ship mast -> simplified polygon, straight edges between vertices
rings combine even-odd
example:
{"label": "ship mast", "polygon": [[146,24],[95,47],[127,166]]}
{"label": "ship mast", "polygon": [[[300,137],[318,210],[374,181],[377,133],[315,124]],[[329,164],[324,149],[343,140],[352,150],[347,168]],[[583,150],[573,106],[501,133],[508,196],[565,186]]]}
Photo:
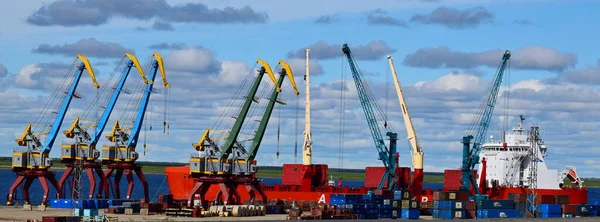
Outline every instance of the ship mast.
{"label": "ship mast", "polygon": [[304,75],[305,83],[305,128],[304,135],[303,150],[302,154],[303,158],[303,165],[307,166],[312,164],[312,135],[310,129],[310,92],[309,69],[309,57],[310,49],[305,49],[306,54],[305,77]]}

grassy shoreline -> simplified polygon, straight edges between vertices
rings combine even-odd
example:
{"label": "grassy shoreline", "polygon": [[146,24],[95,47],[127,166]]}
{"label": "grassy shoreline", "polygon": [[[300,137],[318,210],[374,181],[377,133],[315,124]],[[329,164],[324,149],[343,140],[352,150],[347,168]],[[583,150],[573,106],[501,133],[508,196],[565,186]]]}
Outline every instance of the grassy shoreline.
{"label": "grassy shoreline", "polygon": [[[333,168],[329,170],[329,174],[335,178],[341,178],[344,180],[364,180],[365,176],[365,169],[337,169]],[[139,161],[143,168],[145,174],[164,174],[165,167],[174,166],[184,166],[184,163],[160,162],[151,162]],[[282,172],[282,168],[277,166],[260,166],[257,176],[261,178],[281,178]],[[424,178],[424,182],[429,183],[443,183],[443,173],[431,172],[425,172]],[[600,178],[583,178],[585,187],[600,187]],[[11,157],[0,157],[0,169],[11,169]],[[66,169],[59,164],[52,167],[52,170],[61,171]],[[565,184],[570,185],[567,181]]]}

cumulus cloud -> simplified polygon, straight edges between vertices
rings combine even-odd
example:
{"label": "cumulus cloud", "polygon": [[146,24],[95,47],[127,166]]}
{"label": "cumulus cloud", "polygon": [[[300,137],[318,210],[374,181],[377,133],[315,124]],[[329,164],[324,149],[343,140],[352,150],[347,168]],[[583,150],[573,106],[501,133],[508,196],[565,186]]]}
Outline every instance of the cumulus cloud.
{"label": "cumulus cloud", "polygon": [[110,0],[84,0],[80,1],[64,0],[60,0],[44,5],[35,11],[26,20],[29,24],[41,26],[49,26],[56,25],[69,27],[87,25],[98,26],[106,23],[112,18],[127,18],[141,20],[148,20],[152,18],[156,18],[168,22],[201,23],[264,23],[268,20],[268,16],[264,13],[255,11],[248,6],[240,8],[226,7],[222,9],[210,8],[206,5],[202,3],[190,3],[179,5],[170,5],[164,0],[134,0],[130,1]]}
{"label": "cumulus cloud", "polygon": [[402,27],[408,27],[408,23],[404,20],[385,15],[380,15],[372,14],[367,16],[367,21],[369,25],[386,25]]}
{"label": "cumulus cloud", "polygon": [[[504,50],[492,50],[481,52],[464,52],[454,51],[445,46],[434,48],[422,48],[413,53],[407,55],[403,61],[404,65],[416,67],[433,68],[473,68],[479,66],[497,67],[503,55]],[[526,46],[511,52],[511,68],[522,69],[527,69],[557,71],[561,71],[575,66],[577,62],[577,56],[573,53],[561,52],[554,49],[541,46]]]}
{"label": "cumulus cloud", "polygon": [[335,15],[323,15],[319,17],[314,21],[314,23],[321,24],[330,24],[335,22],[339,20],[339,18]]}
{"label": "cumulus cloud", "polygon": [[[305,48],[311,48],[311,58],[318,59],[332,59],[341,57],[343,54],[341,47],[342,44],[329,44],[323,41],[318,41],[318,42],[298,50],[294,51],[288,53],[288,58],[305,58]],[[354,58],[358,60],[375,60],[383,58],[383,57],[396,51],[396,49],[391,48],[388,44],[381,40],[373,41],[366,45],[361,45],[355,46],[349,45],[352,51]]]}
{"label": "cumulus cloud", "polygon": [[558,75],[558,79],[561,80],[572,83],[579,84],[600,84],[600,64],[599,66],[587,67],[579,69],[572,70],[561,73]]}
{"label": "cumulus cloud", "polygon": [[32,52],[38,53],[49,54],[57,54],[67,56],[75,56],[78,54],[82,54],[88,57],[109,58],[119,58],[123,56],[126,52],[133,53],[134,51],[133,49],[129,49],[117,43],[109,42],[105,42],[99,41],[94,38],[86,38],[70,44],[56,45],[43,44],[32,50]]}
{"label": "cumulus cloud", "polygon": [[160,21],[155,21],[152,26],[153,31],[154,30],[165,31],[172,31],[174,30],[173,26],[169,23],[164,22]]}
{"label": "cumulus cloud", "polygon": [[172,49],[179,50],[188,47],[185,43],[177,42],[173,42],[175,43],[160,43],[151,45],[148,47],[149,49],[162,50]]}
{"label": "cumulus cloud", "polygon": [[464,10],[460,10],[452,8],[444,7],[439,7],[430,13],[426,14],[418,14],[411,17],[410,21],[414,23],[431,24],[443,25],[449,28],[455,29],[459,29],[470,28],[475,27],[482,23],[487,22],[493,22],[494,16],[491,12],[486,9],[482,7],[476,7]]}
{"label": "cumulus cloud", "polygon": [[172,70],[180,72],[190,72],[200,74],[213,73],[217,73],[221,70],[221,66],[220,61],[217,60],[213,51],[200,47],[191,47],[172,51],[164,58],[165,66]]}

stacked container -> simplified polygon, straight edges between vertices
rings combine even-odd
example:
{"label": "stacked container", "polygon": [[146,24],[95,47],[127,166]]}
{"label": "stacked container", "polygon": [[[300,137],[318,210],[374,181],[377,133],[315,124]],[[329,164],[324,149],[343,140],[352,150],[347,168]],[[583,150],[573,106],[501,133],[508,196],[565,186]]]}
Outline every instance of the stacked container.
{"label": "stacked container", "polygon": [[434,200],[433,204],[432,213],[433,218],[450,219],[458,219],[473,218],[475,211],[475,206],[474,202],[469,202],[469,192],[464,192],[454,191],[450,192],[436,191],[433,196]]}
{"label": "stacked container", "polygon": [[378,190],[374,192],[370,191],[366,194],[362,195],[344,194],[330,194],[330,204],[335,205],[338,209],[347,210],[351,210],[360,219],[382,219],[391,218],[418,219],[420,215],[419,212],[419,202],[411,200],[410,192],[406,190],[389,191],[385,190]]}

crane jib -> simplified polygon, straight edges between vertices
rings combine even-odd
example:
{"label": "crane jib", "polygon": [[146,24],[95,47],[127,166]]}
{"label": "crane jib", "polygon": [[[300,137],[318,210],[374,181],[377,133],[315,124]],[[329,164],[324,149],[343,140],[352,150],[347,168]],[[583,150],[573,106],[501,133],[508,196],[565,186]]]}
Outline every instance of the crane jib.
{"label": "crane jib", "polygon": [[126,66],[120,79],[115,89],[114,90],[110,100],[108,104],[105,108],[105,110],[98,122],[99,123],[96,128],[94,132],[94,136],[90,142],[90,146],[95,145],[99,140],[101,136],[102,132],[103,132],[113,110],[120,93],[133,66],[133,62],[129,61]]}
{"label": "crane jib", "polygon": [[352,76],[356,86],[359,99],[369,126],[370,131],[378,153],[379,158],[382,162],[386,170],[378,186],[378,189],[382,189],[386,180],[388,183],[388,189],[395,189],[396,154],[396,140],[397,134],[389,132],[387,134],[390,138],[390,143],[389,150],[385,145],[381,131],[377,124],[377,119],[373,110],[373,106],[376,101],[372,101],[369,97],[369,92],[363,84],[358,68],[356,66],[355,61],[347,44],[342,44],[342,52],[346,55],[352,74]]}
{"label": "crane jib", "polygon": [[49,133],[44,145],[43,152],[46,153],[50,152],[57,136],[63,121],[68,108],[69,108],[71,102],[76,89],[83,73],[86,68],[85,64],[82,61],[74,78],[67,95],[61,107]]}
{"label": "crane jib", "polygon": [[137,144],[137,139],[139,136],[141,128],[145,114],[152,90],[155,78],[159,67],[157,61],[155,60],[152,65],[152,69],[150,75],[150,80],[146,87],[140,106],[138,110],[138,114],[134,123],[131,133],[132,136],[129,139],[127,143],[127,147],[135,147]]}

